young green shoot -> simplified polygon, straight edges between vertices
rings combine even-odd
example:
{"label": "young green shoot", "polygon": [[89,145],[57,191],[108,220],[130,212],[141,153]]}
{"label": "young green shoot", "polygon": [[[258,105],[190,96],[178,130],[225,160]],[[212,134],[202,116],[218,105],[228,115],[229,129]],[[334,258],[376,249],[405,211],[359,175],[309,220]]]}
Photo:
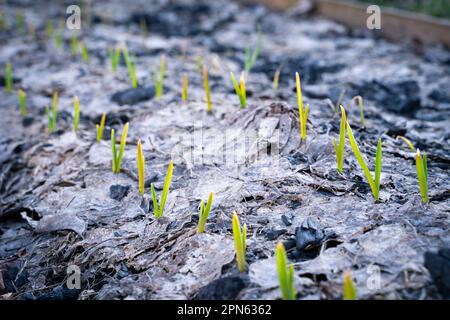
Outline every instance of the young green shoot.
{"label": "young green shoot", "polygon": [[145,160],[142,149],[142,144],[140,138],[137,143],[137,157],[138,177],[138,184],[139,194],[143,195],[144,193],[144,187],[145,179],[144,172],[145,164]]}
{"label": "young green shoot", "polygon": [[296,300],[296,293],[294,285],[294,266],[291,264],[288,266],[287,254],[283,245],[282,242],[278,242],[276,249],[276,259],[277,271],[283,300]]}
{"label": "young green shoot", "polygon": [[246,258],[245,260],[246,252],[246,247],[247,227],[245,223],[241,229],[239,219],[236,212],[233,212],[232,223],[232,228],[235,245],[237,262],[239,272],[244,272],[247,267]]}
{"label": "young green shoot", "polygon": [[7,93],[11,93],[12,91],[12,68],[10,63],[7,63],[5,67],[5,88]]}
{"label": "young green shoot", "polygon": [[163,92],[163,82],[165,74],[165,66],[166,62],[165,55],[162,55],[160,61],[160,68],[159,72],[155,66],[154,75],[154,82],[156,94],[156,98],[158,98],[158,99],[162,96]]}
{"label": "young green shoot", "polygon": [[244,66],[245,74],[247,75],[249,74],[259,55],[259,54],[261,47],[261,33],[258,26],[257,31],[257,37],[256,44],[254,49],[251,53],[249,47],[245,47],[245,68]]}
{"label": "young green shoot", "polygon": [[360,111],[360,118],[361,126],[364,127],[365,127],[364,109],[363,104],[363,98],[360,96],[356,96],[354,97],[353,97],[352,101],[357,101]]}
{"label": "young green shoot", "polygon": [[103,136],[104,129],[105,125],[106,117],[106,113],[103,113],[100,122],[100,124],[96,124],[97,134],[97,141],[100,142],[102,140]]}
{"label": "young green shoot", "polygon": [[342,173],[343,169],[344,158],[345,148],[345,135],[346,119],[346,115],[344,107],[342,105],[340,106],[341,112],[341,120],[340,129],[339,140],[339,144],[337,144],[336,139],[333,139],[333,144],[335,151],[336,155],[337,167],[339,173]]}
{"label": "young green shoot", "polygon": [[62,49],[63,46],[62,33],[63,32],[59,31],[57,33],[56,31],[55,38],[55,45],[57,49]]}
{"label": "young green shoot", "polygon": [[343,299],[346,300],[356,300],[357,298],[357,290],[355,285],[352,280],[351,273],[347,271],[347,272],[344,273],[343,292]]}
{"label": "young green shoot", "polygon": [[50,19],[47,23],[46,28],[46,33],[47,37],[49,40],[53,37],[54,29],[53,23]]}
{"label": "young green shoot", "polygon": [[199,216],[199,220],[198,224],[197,231],[198,234],[203,233],[205,228],[206,222],[210,212],[212,204],[213,198],[213,192],[210,192],[207,202],[205,207],[205,205],[204,200],[201,200],[200,207]]}
{"label": "young green shoot", "polygon": [[182,83],[182,91],[181,95],[182,101],[186,102],[188,98],[188,92],[189,78],[187,73],[185,73],[183,74]]}
{"label": "young green shoot", "polygon": [[169,192],[169,188],[171,183],[173,168],[173,161],[171,160],[169,164],[163,188],[161,197],[159,203],[158,202],[153,182],[151,185],[151,192],[153,204],[155,218],[158,219],[162,217],[164,212],[164,209],[167,197]]}
{"label": "young green shoot", "polygon": [[8,22],[6,16],[3,12],[0,12],[0,29],[4,30],[5,32],[8,28]]}
{"label": "young green shoot", "polygon": [[350,126],[347,121],[346,125],[347,133],[350,143],[353,152],[367,180],[370,186],[373,195],[376,202],[379,202],[379,197],[380,181],[382,162],[382,148],[381,137],[378,140],[375,163],[375,173],[373,178],[363,158],[353,134],[352,130]]}
{"label": "young green shoot", "polygon": [[16,21],[17,29],[18,33],[22,33],[22,35],[25,31],[25,18],[22,12],[18,11],[16,13]]}
{"label": "young green shoot", "polygon": [[77,35],[74,35],[71,39],[70,43],[71,55],[74,57],[76,57],[78,53],[78,49],[79,43]]}
{"label": "young green shoot", "polygon": [[404,141],[411,150],[415,152],[417,150],[414,147],[414,146],[411,141],[407,138],[403,136],[397,136],[396,138],[397,140],[400,139]]}
{"label": "young green shoot", "polygon": [[208,74],[207,70],[206,65],[203,65],[203,78],[205,91],[206,95],[207,107],[207,112],[210,113],[211,111],[211,99],[209,83]]}
{"label": "young green shoot", "polygon": [[121,162],[123,157],[124,152],[126,143],[126,139],[129,125],[129,123],[126,123],[123,130],[121,138],[120,147],[118,151],[116,145],[115,133],[114,129],[111,129],[111,136],[112,156],[112,169],[113,173],[120,173],[121,166]]}
{"label": "young green shoot", "polygon": [[423,203],[427,203],[429,202],[428,193],[428,174],[427,161],[427,157],[425,152],[423,152],[423,156],[421,153],[419,149],[417,149],[416,154],[416,168],[417,174],[420,190],[421,196]]}
{"label": "young green shoot", "polygon": [[85,44],[81,42],[80,45],[81,54],[82,56],[82,60],[87,63],[89,62],[89,54],[87,48]]}
{"label": "young green shoot", "polygon": [[146,19],[143,16],[140,20],[140,28],[143,33],[144,37],[147,38],[148,36],[148,27]]}
{"label": "young green shoot", "polygon": [[21,89],[18,90],[18,94],[20,109],[20,114],[21,116],[25,116],[27,114],[26,105],[26,92]]}
{"label": "young green shoot", "polygon": [[78,131],[79,121],[80,117],[79,106],[79,100],[77,96],[74,96],[74,110],[73,125],[73,129],[75,132]]}
{"label": "young green shoot", "polygon": [[133,88],[137,88],[138,87],[138,83],[135,71],[136,66],[135,59],[136,58],[131,58],[129,55],[128,50],[126,47],[123,49],[123,53],[126,65],[128,69],[130,77],[132,82],[132,86]]}
{"label": "young green shoot", "polygon": [[234,72],[230,72],[231,78],[235,91],[239,98],[242,109],[246,107],[246,89],[245,84],[244,73],[241,73],[239,81],[239,85],[238,83],[233,73]]}
{"label": "young green shoot", "polygon": [[118,47],[113,50],[114,49],[110,48],[108,50],[108,54],[111,61],[111,68],[113,72],[116,72],[120,61],[120,54],[121,52],[120,47]]}
{"label": "young green shoot", "polygon": [[53,132],[56,128],[57,113],[58,93],[56,90],[53,95],[52,103],[52,107],[51,111],[47,105],[46,108],[46,113],[48,121],[48,133],[49,133]]}
{"label": "young green shoot", "polygon": [[307,104],[305,108],[303,106],[302,93],[301,86],[300,77],[298,72],[296,72],[296,87],[298,106],[299,111],[300,127],[301,138],[302,140],[306,140],[306,125],[308,117],[309,110],[309,106]]}
{"label": "young green shoot", "polygon": [[278,89],[279,85],[279,80],[281,72],[282,66],[284,65],[280,64],[278,68],[276,70],[274,74],[273,83],[273,89],[276,90]]}

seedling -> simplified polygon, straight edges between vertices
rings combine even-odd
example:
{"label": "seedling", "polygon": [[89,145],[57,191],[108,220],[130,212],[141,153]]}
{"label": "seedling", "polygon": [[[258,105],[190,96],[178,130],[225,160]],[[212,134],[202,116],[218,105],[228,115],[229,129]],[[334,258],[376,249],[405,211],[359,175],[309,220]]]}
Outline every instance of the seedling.
{"label": "seedling", "polygon": [[171,183],[173,168],[173,161],[171,160],[169,164],[166,176],[165,182],[163,188],[161,197],[159,202],[159,204],[157,199],[155,190],[153,182],[151,185],[151,192],[154,210],[154,215],[156,219],[158,219],[162,217],[164,212],[164,209],[167,197],[169,192],[169,188]]}
{"label": "seedling", "polygon": [[5,31],[8,29],[8,22],[6,16],[3,12],[0,12],[0,28]]}
{"label": "seedling", "polygon": [[360,96],[356,96],[354,97],[353,97],[352,101],[357,101],[360,111],[360,118],[361,126],[364,127],[365,127],[364,109],[363,104],[363,98]]}
{"label": "seedling", "polygon": [[302,95],[300,77],[298,72],[296,72],[296,84],[297,98],[299,111],[300,127],[301,138],[302,140],[306,140],[306,125],[309,111],[309,107],[307,104],[305,108],[303,108],[303,106]]}
{"label": "seedling", "polygon": [[156,98],[160,98],[162,96],[163,92],[163,82],[165,74],[165,55],[162,55],[160,61],[160,69],[158,73],[158,71],[156,67],[155,66],[154,75],[154,82],[156,94]]}
{"label": "seedling", "polygon": [[73,36],[70,43],[71,53],[73,57],[76,57],[78,53],[78,44],[79,46],[78,38],[77,36]]}
{"label": "seedling", "polygon": [[102,140],[103,136],[104,129],[105,125],[106,117],[106,113],[103,113],[101,119],[100,124],[96,124],[97,134],[97,141],[100,142]]}
{"label": "seedling", "polygon": [[89,56],[87,48],[85,44],[84,43],[80,43],[80,48],[83,61],[87,63],[89,62]]}
{"label": "seedling", "polygon": [[274,74],[273,85],[273,89],[276,90],[278,89],[279,85],[279,79],[281,72],[282,66],[284,65],[280,64],[278,68],[276,70]]}
{"label": "seedling", "polygon": [[245,74],[247,75],[249,74],[259,55],[260,50],[261,46],[261,33],[258,26],[257,31],[257,37],[256,44],[254,49],[251,53],[249,47],[245,47]]}
{"label": "seedling", "polygon": [[187,73],[185,73],[183,74],[182,83],[182,90],[181,95],[182,101],[186,102],[188,98],[188,92],[189,78]]}
{"label": "seedling", "polygon": [[209,82],[208,75],[206,65],[203,65],[203,78],[205,91],[206,95],[207,107],[207,112],[210,113],[211,111],[211,100]]}
{"label": "seedling", "polygon": [[53,23],[50,19],[47,23],[46,30],[47,38],[50,39],[53,37],[54,28]]}
{"label": "seedling", "polygon": [[12,91],[12,68],[10,63],[7,63],[5,67],[5,88],[7,93],[11,93]]}
{"label": "seedling", "polygon": [[48,106],[46,106],[46,111],[48,122],[48,132],[50,133],[54,131],[56,127],[57,113],[57,112],[58,92],[55,91],[53,95],[52,103],[52,107],[51,112]]}
{"label": "seedling", "polygon": [[111,62],[111,67],[113,72],[116,72],[120,61],[120,54],[121,52],[119,47],[118,47],[114,50],[110,48],[108,51]]}
{"label": "seedling", "polygon": [[199,221],[197,229],[197,233],[203,233],[205,228],[205,225],[211,209],[213,198],[213,194],[214,193],[210,192],[206,205],[205,207],[204,200],[201,200],[200,206],[199,217]]}
{"label": "seedling", "polygon": [[129,125],[129,123],[126,123],[123,130],[121,138],[120,147],[119,151],[117,150],[116,145],[115,133],[114,129],[111,129],[111,136],[112,156],[112,169],[113,173],[120,173],[121,166],[121,162],[123,157],[124,152],[126,143],[126,139]]}
{"label": "seedling", "polygon": [[241,229],[238,217],[235,211],[232,218],[232,228],[235,245],[236,251],[236,255],[238,267],[239,272],[243,272],[247,269],[247,264],[245,259],[246,253],[246,247],[247,227],[245,223]]}
{"label": "seedling", "polygon": [[239,84],[238,84],[234,75],[233,72],[230,72],[232,82],[235,89],[236,94],[238,95],[242,109],[246,107],[246,90],[244,77],[244,73],[241,73],[240,77]]}
{"label": "seedling", "polygon": [[397,136],[397,138],[395,139],[399,140],[397,139],[402,139],[408,146],[412,151],[416,151],[416,148],[415,150],[414,146],[410,140],[403,136]]}
{"label": "seedling", "polygon": [[357,298],[357,290],[355,285],[353,282],[350,272],[345,272],[344,276],[343,289],[343,299],[346,300],[356,300]]}
{"label": "seedling", "polygon": [[136,64],[135,62],[135,58],[131,58],[129,55],[127,48],[126,47],[123,49],[123,53],[126,65],[128,69],[130,77],[132,81],[132,86],[133,88],[137,88],[138,87],[138,83],[135,71]]}
{"label": "seedling", "polygon": [[364,160],[353,135],[352,130],[348,122],[346,124],[347,134],[354,154],[370,186],[373,196],[378,203],[379,199],[380,180],[382,163],[382,148],[381,137],[378,140],[375,163],[375,173],[373,178]]}
{"label": "seedling", "polygon": [[291,263],[288,267],[287,262],[287,255],[283,243],[279,242],[276,248],[276,255],[277,271],[283,300],[296,300],[296,293],[294,285],[294,267]]}
{"label": "seedling", "polygon": [[21,89],[19,89],[18,92],[19,101],[20,109],[20,113],[23,117],[24,116],[27,114],[26,107],[26,92]]}
{"label": "seedling", "polygon": [[423,203],[427,203],[429,202],[428,193],[428,174],[427,161],[427,157],[425,152],[424,151],[422,156],[421,153],[419,149],[417,149],[416,154],[416,168],[420,191]]}
{"label": "seedling", "polygon": [[74,96],[74,112],[73,125],[73,129],[75,132],[78,131],[79,119],[80,119],[79,106],[79,100],[77,96]]}
{"label": "seedling", "polygon": [[195,58],[196,70],[200,73],[202,70],[203,60],[201,56],[199,55],[198,54]]}
{"label": "seedling", "polygon": [[339,146],[336,142],[336,139],[333,139],[333,145],[335,150],[338,172],[342,174],[344,160],[345,146],[345,137],[346,115],[345,110],[342,105],[341,107],[340,105],[341,113],[341,122],[340,127],[339,142]]}
{"label": "seedling", "polygon": [[143,33],[146,38],[148,37],[148,28],[147,23],[145,18],[141,18],[140,21],[140,27]]}
{"label": "seedling", "polygon": [[145,164],[145,160],[142,149],[142,144],[140,139],[139,138],[137,145],[137,157],[138,177],[138,186],[139,192],[142,196],[144,193],[144,185],[145,179],[144,172]]}
{"label": "seedling", "polygon": [[17,11],[16,14],[16,21],[17,29],[18,33],[24,33],[25,31],[25,18],[23,14],[19,11]]}
{"label": "seedling", "polygon": [[59,31],[55,34],[55,45],[57,49],[62,49],[63,46],[62,41],[62,33],[63,32]]}

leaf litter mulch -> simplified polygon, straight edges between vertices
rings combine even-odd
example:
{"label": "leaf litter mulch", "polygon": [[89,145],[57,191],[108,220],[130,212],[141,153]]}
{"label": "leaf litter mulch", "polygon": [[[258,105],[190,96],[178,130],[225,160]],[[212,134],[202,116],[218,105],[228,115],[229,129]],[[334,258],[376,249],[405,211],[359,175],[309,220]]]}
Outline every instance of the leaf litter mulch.
{"label": "leaf litter mulch", "polygon": [[[65,17],[65,7],[56,2],[9,2],[0,6],[9,23],[9,29],[0,31],[0,66],[12,64],[14,89],[23,88],[27,94],[28,116],[20,117],[17,95],[0,92],[0,175],[0,295],[4,299],[280,299],[274,256],[275,243],[282,240],[295,267],[295,286],[299,299],[341,299],[343,273],[350,270],[361,298],[424,299],[449,297],[449,290],[450,100],[450,52],[438,46],[417,51],[360,33],[298,10],[275,13],[259,6],[245,6],[226,1],[129,2],[114,0],[92,2],[90,26],[83,25],[80,37],[89,52],[89,63],[70,53],[71,30],[64,30],[62,50],[46,37],[46,23],[52,19],[58,33],[58,20]],[[332,138],[339,135],[340,114],[332,107],[341,97],[361,150],[373,171],[377,139],[382,137],[383,151],[380,203],[376,203],[347,141],[343,174],[337,174]],[[237,74],[244,68],[245,48],[255,46],[257,27],[261,30],[262,50],[247,80],[247,109],[241,109],[229,76],[230,70]],[[405,136],[428,155],[430,204],[422,205],[416,176],[414,153],[397,136]],[[248,227],[247,272],[237,272],[231,224],[233,210]],[[153,219],[149,187],[152,182],[160,195],[169,159],[174,159],[173,179],[163,219]],[[132,90],[130,77],[122,59],[116,73],[112,73],[107,49],[125,44],[135,57],[139,88]],[[120,134],[126,122],[130,127],[120,175],[111,172],[110,128]],[[305,102],[310,106],[306,142],[301,142],[295,91],[295,71],[301,72]],[[214,191],[214,203],[204,234],[196,234],[199,201],[206,198]],[[146,193],[140,197],[137,188],[136,142],[142,138],[145,160]],[[57,131],[46,135],[45,105],[50,105],[53,91],[59,91]],[[152,74],[164,53],[167,63],[163,97],[156,100]],[[212,95],[212,114],[207,113],[200,65],[207,64]],[[67,289],[67,268],[73,264],[81,270],[81,289]],[[80,130],[75,134],[72,130],[73,95],[80,97]],[[18,10],[36,32],[23,34],[13,23]],[[95,127],[104,111],[107,115],[104,140],[97,144]],[[365,127],[360,126],[358,106],[350,101],[355,94],[364,97]],[[189,75],[188,102],[181,102],[181,84],[183,72]],[[273,75],[281,64],[279,90],[272,89]]]}

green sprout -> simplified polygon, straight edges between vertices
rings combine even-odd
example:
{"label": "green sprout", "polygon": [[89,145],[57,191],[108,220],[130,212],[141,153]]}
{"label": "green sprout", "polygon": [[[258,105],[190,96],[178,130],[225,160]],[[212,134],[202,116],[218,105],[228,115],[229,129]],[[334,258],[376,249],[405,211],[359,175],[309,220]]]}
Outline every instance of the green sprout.
{"label": "green sprout", "polygon": [[230,72],[232,82],[235,89],[235,91],[239,98],[242,109],[246,107],[246,90],[244,77],[244,73],[241,73],[239,83],[239,85],[233,73],[234,72]]}
{"label": "green sprout", "polygon": [[343,290],[343,299],[346,300],[356,300],[357,298],[357,290],[355,284],[354,284],[352,279],[351,274],[348,270],[344,275]]}
{"label": "green sprout", "polygon": [[78,53],[78,49],[79,41],[78,43],[78,38],[76,35],[72,37],[70,43],[71,53],[73,57],[76,57]]}
{"label": "green sprout", "polygon": [[210,192],[206,205],[205,207],[204,200],[201,200],[200,207],[199,216],[199,220],[197,229],[197,233],[203,233],[205,228],[205,225],[211,209],[213,198],[213,192]]}
{"label": "green sprout", "polygon": [[54,29],[53,23],[50,19],[47,23],[46,28],[46,34],[48,39],[51,39],[53,37]]}
{"label": "green sprout", "polygon": [[278,89],[279,85],[279,80],[281,72],[281,70],[283,66],[281,63],[278,68],[276,70],[274,74],[273,83],[273,89],[276,90]]}
{"label": "green sprout", "polygon": [[8,23],[6,15],[2,12],[0,12],[0,28],[5,31],[8,29]]}
{"label": "green sprout", "polygon": [[132,86],[133,88],[137,88],[138,87],[138,83],[135,71],[136,65],[135,61],[135,57],[133,58],[130,57],[128,51],[129,50],[125,47],[123,50],[123,53],[126,65],[128,69],[130,77],[132,81]]}
{"label": "green sprout", "polygon": [[239,219],[236,212],[233,212],[232,223],[232,228],[235,245],[236,251],[236,255],[238,267],[239,272],[244,272],[247,267],[246,258],[245,260],[246,252],[246,247],[247,227],[245,223],[242,228],[242,230],[240,224]]}
{"label": "green sprout", "polygon": [[142,149],[142,144],[140,139],[139,138],[137,145],[137,157],[138,177],[138,186],[139,192],[142,196],[144,193],[144,187],[145,179],[144,172],[145,164],[145,160]]}
{"label": "green sprout", "polygon": [[109,56],[111,61],[111,68],[113,72],[116,72],[120,61],[120,54],[121,52],[120,47],[118,47],[114,50],[111,48],[108,49]]}
{"label": "green sprout", "polygon": [[425,152],[424,151],[422,156],[421,153],[419,149],[417,149],[416,156],[416,168],[420,191],[423,203],[427,203],[429,202],[428,193],[428,174],[427,161],[427,157]]}
{"label": "green sprout", "polygon": [[354,97],[353,97],[352,101],[358,101],[358,105],[360,110],[360,118],[361,126],[365,128],[364,106],[363,108],[363,98],[360,96],[356,96]]}
{"label": "green sprout", "polygon": [[163,188],[161,197],[159,202],[159,204],[157,199],[155,190],[153,182],[151,185],[151,192],[153,204],[155,218],[158,219],[162,217],[164,212],[164,209],[167,197],[169,192],[169,188],[171,183],[173,168],[173,161],[171,160],[169,164]]}
{"label": "green sprout", "polygon": [[351,147],[356,158],[370,186],[371,190],[376,202],[380,201],[379,200],[380,181],[382,162],[382,148],[381,137],[378,140],[375,163],[375,174],[373,178],[362,156],[357,144],[350,126],[347,121],[346,126],[347,132]]}
{"label": "green sprout", "polygon": [[26,92],[21,89],[19,89],[18,92],[19,101],[20,109],[20,113],[23,117],[24,116],[27,114],[26,105]]}
{"label": "green sprout", "polygon": [[22,12],[18,11],[16,13],[16,19],[17,29],[19,33],[24,33],[25,31],[25,18]]}
{"label": "green sprout", "polygon": [[199,55],[198,54],[195,58],[196,70],[200,73],[202,71],[203,61],[202,57]]}
{"label": "green sprout", "polygon": [[158,73],[158,71],[156,67],[155,66],[154,75],[154,82],[156,94],[156,98],[160,98],[162,96],[163,92],[163,82],[165,74],[165,64],[166,62],[165,55],[162,55],[160,61],[160,69]]}
{"label": "green sprout", "polygon": [[205,91],[206,95],[207,107],[207,112],[210,113],[211,111],[211,99],[209,83],[208,74],[207,70],[206,65],[203,65],[203,78]]}
{"label": "green sprout", "polygon": [[256,44],[254,49],[251,53],[249,47],[245,47],[245,65],[244,70],[245,68],[245,74],[247,75],[249,74],[259,55],[260,50],[261,46],[261,33],[259,27],[257,29],[257,39]]}
{"label": "green sprout", "polygon": [[188,91],[189,79],[188,74],[184,73],[183,75],[182,82],[182,93],[181,95],[182,101],[186,102],[188,98]]}
{"label": "green sprout", "polygon": [[140,29],[141,29],[143,33],[145,38],[149,37],[148,36],[148,28],[146,19],[142,17],[140,20]]}
{"label": "green sprout", "polygon": [[116,145],[115,133],[114,129],[111,129],[111,136],[112,156],[112,169],[113,173],[120,173],[121,165],[122,158],[124,153],[126,143],[126,139],[129,125],[129,123],[126,123],[123,130],[121,138],[120,147],[119,151],[117,150]]}
{"label": "green sprout", "polygon": [[102,140],[103,136],[104,129],[105,125],[106,117],[106,113],[103,113],[101,119],[100,124],[96,124],[97,134],[97,141],[100,142]]}
{"label": "green sprout", "polygon": [[294,285],[294,267],[291,263],[288,267],[287,262],[287,255],[283,243],[279,242],[276,248],[276,257],[277,271],[283,300],[296,300],[296,293]]}
{"label": "green sprout", "polygon": [[345,147],[345,137],[346,115],[345,110],[342,105],[341,107],[340,105],[341,111],[341,121],[340,128],[339,141],[339,145],[337,144],[336,139],[333,139],[333,145],[335,150],[338,172],[342,174],[343,168],[344,159]]}
{"label": "green sprout", "polygon": [[78,131],[79,119],[80,119],[79,104],[79,100],[77,96],[74,96],[74,110],[73,125],[73,129],[75,132]]}
{"label": "green sprout", "polygon": [[55,34],[55,45],[57,49],[62,49],[63,45],[62,40],[62,33],[63,32],[59,31]]}
{"label": "green sprout", "polygon": [[89,54],[87,48],[85,44],[81,42],[80,44],[80,48],[83,61],[87,63],[89,62]]}
{"label": "green sprout", "polygon": [[12,68],[10,63],[7,63],[5,67],[5,88],[7,93],[11,93],[12,91]]}
{"label": "green sprout", "polygon": [[412,151],[416,151],[416,148],[415,150],[414,146],[410,140],[403,136],[397,136],[396,138],[397,140],[400,139],[404,141]]}
{"label": "green sprout", "polygon": [[300,77],[298,72],[296,72],[296,88],[298,105],[299,113],[301,140],[306,140],[306,125],[309,111],[309,107],[307,104],[305,108],[303,108],[303,104],[301,86]]}
{"label": "green sprout", "polygon": [[50,133],[54,131],[56,127],[57,113],[57,112],[58,92],[56,90],[53,95],[52,104],[52,108],[51,112],[48,106],[46,106],[46,113],[48,121],[48,132]]}

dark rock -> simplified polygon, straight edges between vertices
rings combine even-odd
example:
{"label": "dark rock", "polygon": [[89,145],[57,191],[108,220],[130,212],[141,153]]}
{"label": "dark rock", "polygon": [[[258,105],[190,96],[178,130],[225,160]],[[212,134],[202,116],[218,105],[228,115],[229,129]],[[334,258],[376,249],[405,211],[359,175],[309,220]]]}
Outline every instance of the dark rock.
{"label": "dark rock", "polygon": [[287,251],[296,247],[296,240],[292,238],[293,239],[289,239],[285,241],[283,241],[283,245],[286,251]]}
{"label": "dark rock", "polygon": [[402,114],[409,115],[413,113],[421,107],[420,90],[418,83],[414,80],[407,79],[405,80],[389,80],[382,82],[378,80],[367,81],[359,85],[355,86],[355,95],[360,95],[367,99],[375,101],[375,102],[390,111]]}
{"label": "dark rock", "polygon": [[[0,270],[0,279],[3,283],[3,290],[6,292],[16,292],[17,289],[24,285],[28,283],[28,275],[25,269],[21,272],[22,269],[19,263],[15,262],[9,263],[4,265]],[[0,293],[2,293],[1,290],[2,289],[0,286]]]}
{"label": "dark rock", "polygon": [[429,270],[431,277],[439,291],[442,295],[444,299],[450,299],[450,248],[446,248],[444,249],[440,249],[438,253],[428,252],[425,253],[425,261],[424,266]]}
{"label": "dark rock", "polygon": [[325,233],[322,226],[316,219],[312,218],[306,218],[303,222],[301,226],[296,228],[295,231],[296,246],[298,250],[303,250],[311,246],[315,246],[321,244],[325,237]]}
{"label": "dark rock", "polygon": [[127,195],[130,189],[130,185],[124,185],[126,186],[120,185],[114,185],[110,186],[110,198],[120,201]]}
{"label": "dark rock", "polygon": [[443,86],[434,90],[427,96],[431,99],[438,102],[449,103],[450,103],[450,88],[447,86]]}
{"label": "dark rock", "polygon": [[241,290],[245,288],[246,286],[245,282],[239,277],[226,277],[217,279],[211,282],[207,285],[199,289],[197,294],[193,300],[232,300],[236,299]]}
{"label": "dark rock", "polygon": [[275,240],[281,235],[287,232],[287,230],[285,229],[282,229],[278,230],[271,230],[266,233],[265,236],[268,240]]}
{"label": "dark rock", "polygon": [[119,106],[126,105],[133,105],[143,101],[149,100],[155,96],[155,89],[152,87],[137,87],[114,93],[111,97],[111,101],[116,102]]}
{"label": "dark rock", "polygon": [[80,292],[81,294],[81,289],[69,289],[65,286],[59,286],[55,288],[49,293],[43,294],[37,297],[36,300],[74,300],[78,299]]}
{"label": "dark rock", "polygon": [[289,162],[293,165],[298,165],[301,163],[306,163],[308,162],[308,158],[304,153],[300,152],[296,152],[296,153],[288,155],[287,158]]}
{"label": "dark rock", "polygon": [[292,224],[292,218],[287,216],[284,213],[281,217],[282,222],[287,226],[293,225]]}
{"label": "dark rock", "polygon": [[22,124],[24,127],[28,127],[29,126],[34,122],[34,118],[30,116],[26,116],[22,118]]}

